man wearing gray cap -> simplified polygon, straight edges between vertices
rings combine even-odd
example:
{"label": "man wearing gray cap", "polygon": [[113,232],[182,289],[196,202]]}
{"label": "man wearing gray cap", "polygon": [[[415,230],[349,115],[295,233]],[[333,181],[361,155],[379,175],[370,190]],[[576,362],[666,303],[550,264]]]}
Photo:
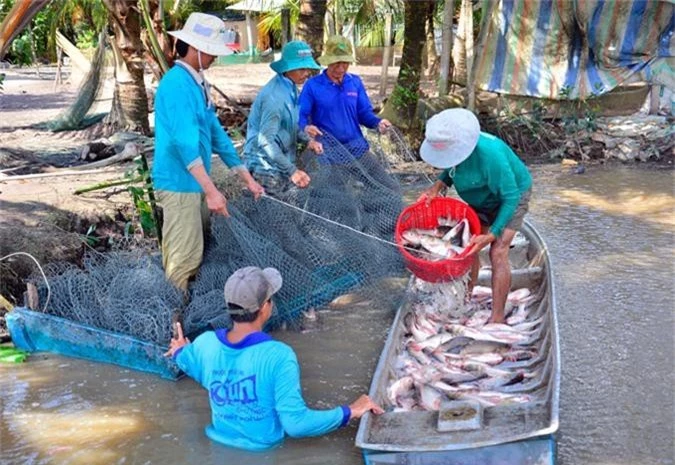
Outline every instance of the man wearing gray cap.
{"label": "man wearing gray cap", "polygon": [[319,436],[346,425],[351,418],[360,418],[367,410],[379,414],[384,411],[365,394],[348,406],[341,406],[328,410],[315,410],[307,408],[301,393],[299,365],[295,353],[288,345],[275,340],[261,330],[274,312],[272,297],[283,286],[280,272],[273,268],[262,269],[250,266],[235,271],[227,280],[224,291],[228,312],[233,322],[232,330],[222,329],[202,334],[192,344],[185,338],[178,322],[177,338],[172,339],[167,355],[171,355],[181,369],[208,390],[213,422],[206,428],[206,434],[210,439],[228,446],[255,451],[270,449],[281,444],[286,434],[293,437]]}

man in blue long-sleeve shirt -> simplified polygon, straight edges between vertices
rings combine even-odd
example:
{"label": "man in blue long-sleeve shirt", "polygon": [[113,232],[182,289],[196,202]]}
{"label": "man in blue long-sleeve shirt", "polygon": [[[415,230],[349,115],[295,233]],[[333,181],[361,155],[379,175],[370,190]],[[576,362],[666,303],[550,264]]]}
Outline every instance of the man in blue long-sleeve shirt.
{"label": "man in blue long-sleeve shirt", "polygon": [[384,132],[392,125],[388,120],[379,118],[373,111],[372,105],[359,76],[347,72],[353,60],[351,44],[343,36],[333,36],[325,44],[324,53],[317,61],[322,65],[327,66],[326,70],[306,82],[299,99],[300,106],[299,127],[313,138],[328,133],[348,149],[354,158],[359,158],[368,151],[369,146],[361,131],[361,125]]}
{"label": "man in blue long-sleeve shirt", "polygon": [[172,340],[168,354],[173,357],[180,368],[208,391],[213,421],[206,429],[207,436],[214,441],[230,446],[255,451],[270,449],[281,444],[286,434],[293,437],[318,436],[332,431],[347,424],[351,418],[359,418],[369,410],[379,415],[383,410],[364,394],[349,406],[339,406],[329,410],[314,410],[307,407],[301,393],[299,365],[295,354],[289,346],[270,337],[261,330],[272,314],[274,306],[272,296],[282,287],[282,279],[278,270],[271,268],[262,269],[250,266],[235,271],[227,280],[224,291],[228,312],[233,322],[233,329],[204,333],[192,343],[185,339],[178,323],[177,328],[178,337]]}
{"label": "man in blue long-sleeve shirt", "polygon": [[155,100],[155,153],[152,172],[153,182],[163,209],[163,224],[162,258],[166,277],[182,290],[186,291],[189,279],[197,273],[203,258],[204,236],[208,234],[209,211],[227,216],[226,199],[209,177],[212,153],[217,153],[228,167],[236,171],[247,187],[257,197],[264,191],[243,165],[230,139],[218,121],[203,73],[213,62],[216,56],[231,53],[223,43],[224,23],[217,17],[200,13],[191,13],[182,30],[169,32],[176,37],[176,49],[180,58],[160,81]]}
{"label": "man in blue long-sleeve shirt", "polygon": [[[353,62],[352,47],[348,40],[340,36],[333,36],[326,42],[323,55],[318,59],[319,63],[327,67],[322,73],[310,79],[305,83],[299,99],[300,110],[299,127],[311,138],[317,138],[323,145],[323,154],[315,158],[319,164],[330,165],[333,183],[340,189],[363,193],[359,197],[365,215],[373,217],[367,221],[372,225],[377,225],[371,232],[381,237],[391,236],[397,216],[382,216],[390,210],[385,204],[401,196],[399,184],[371,152],[369,145],[361,131],[361,125],[384,132],[392,126],[390,122],[375,115],[371,103],[361,80],[357,75],[348,73],[349,66]],[[402,209],[402,200],[400,207],[396,213]]]}

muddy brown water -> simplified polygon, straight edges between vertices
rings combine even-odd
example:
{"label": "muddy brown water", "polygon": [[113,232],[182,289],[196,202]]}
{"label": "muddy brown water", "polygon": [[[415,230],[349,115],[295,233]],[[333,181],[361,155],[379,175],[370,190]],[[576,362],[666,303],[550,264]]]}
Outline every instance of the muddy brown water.
{"label": "muddy brown water", "polygon": [[[591,167],[582,175],[573,175],[558,166],[534,167],[535,193],[530,218],[547,242],[553,259],[557,291],[563,368],[557,462],[566,465],[673,464],[673,308],[675,199],[672,172],[622,167]],[[188,378],[173,382],[123,368],[46,354],[36,354],[21,366],[0,365],[0,464],[235,464],[363,464],[360,451],[353,446],[357,423],[321,438],[287,439],[283,447],[263,455],[235,451],[210,442],[202,432],[210,417],[206,393]],[[310,407],[327,408],[350,401],[367,389],[393,315],[392,307],[378,302],[319,312],[319,329],[309,332],[277,332],[274,336],[294,346],[301,364],[304,395]]]}

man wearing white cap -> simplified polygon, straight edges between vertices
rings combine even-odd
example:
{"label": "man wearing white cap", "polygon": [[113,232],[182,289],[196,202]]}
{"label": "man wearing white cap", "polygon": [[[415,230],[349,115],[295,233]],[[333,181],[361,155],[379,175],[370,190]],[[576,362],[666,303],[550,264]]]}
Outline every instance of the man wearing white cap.
{"label": "man wearing white cap", "polygon": [[177,339],[173,339],[166,355],[172,356],[180,368],[208,391],[213,423],[206,427],[206,434],[210,439],[228,446],[255,451],[267,450],[281,444],[286,434],[293,437],[318,436],[335,430],[347,424],[351,418],[360,418],[367,410],[379,414],[384,411],[365,394],[348,406],[340,406],[327,410],[315,410],[307,408],[301,393],[299,365],[295,353],[288,345],[275,340],[261,330],[273,313],[274,305],[272,298],[282,286],[282,278],[278,270],[271,268],[262,269],[251,266],[236,270],[226,281],[224,292],[227,309],[234,326],[230,331],[224,329],[203,333],[192,343],[184,338],[178,322]]}
{"label": "man wearing white cap", "polygon": [[427,120],[425,138],[420,149],[421,158],[431,165],[444,170],[431,188],[423,194],[422,198],[430,199],[437,196],[445,188],[454,185],[458,195],[476,211],[481,221],[482,232],[472,239],[470,254],[477,254],[471,273],[470,287],[476,282],[479,267],[478,252],[489,244],[492,273],[492,311],[490,323],[503,323],[506,300],[511,284],[511,271],[508,256],[510,245],[515,233],[519,229],[528,210],[531,192],[532,180],[529,172],[524,164],[504,141],[494,136],[480,131],[479,121],[473,113],[465,109],[457,108],[443,111]]}
{"label": "man wearing white cap", "polygon": [[226,197],[216,188],[210,177],[212,153],[217,153],[226,165],[237,172],[249,190],[258,198],[264,191],[243,165],[230,139],[218,121],[203,70],[208,68],[218,56],[232,53],[225,45],[225,25],[218,17],[192,12],[182,30],[169,32],[176,39],[176,50],[180,58],[161,80],[155,97],[155,153],[152,174],[153,182],[163,209],[163,234],[162,251],[165,274],[177,287],[187,291],[188,280],[196,274],[202,261],[205,235],[209,232],[209,211],[228,216]]}

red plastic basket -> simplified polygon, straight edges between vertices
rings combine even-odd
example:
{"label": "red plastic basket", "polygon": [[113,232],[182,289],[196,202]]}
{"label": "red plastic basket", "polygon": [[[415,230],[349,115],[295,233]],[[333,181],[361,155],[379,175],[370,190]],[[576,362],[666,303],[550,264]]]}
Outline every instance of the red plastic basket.
{"label": "red plastic basket", "polygon": [[416,276],[425,281],[434,283],[448,281],[464,275],[470,268],[474,259],[474,255],[467,255],[468,249],[461,255],[448,259],[436,261],[429,261],[415,256],[405,249],[402,234],[407,230],[415,228],[426,229],[431,229],[438,226],[438,217],[442,216],[460,220],[466,218],[469,223],[471,235],[480,233],[480,221],[474,210],[467,204],[457,199],[442,197],[437,197],[432,199],[428,207],[423,200],[405,208],[398,218],[395,231],[395,240],[406,263],[409,270]]}

